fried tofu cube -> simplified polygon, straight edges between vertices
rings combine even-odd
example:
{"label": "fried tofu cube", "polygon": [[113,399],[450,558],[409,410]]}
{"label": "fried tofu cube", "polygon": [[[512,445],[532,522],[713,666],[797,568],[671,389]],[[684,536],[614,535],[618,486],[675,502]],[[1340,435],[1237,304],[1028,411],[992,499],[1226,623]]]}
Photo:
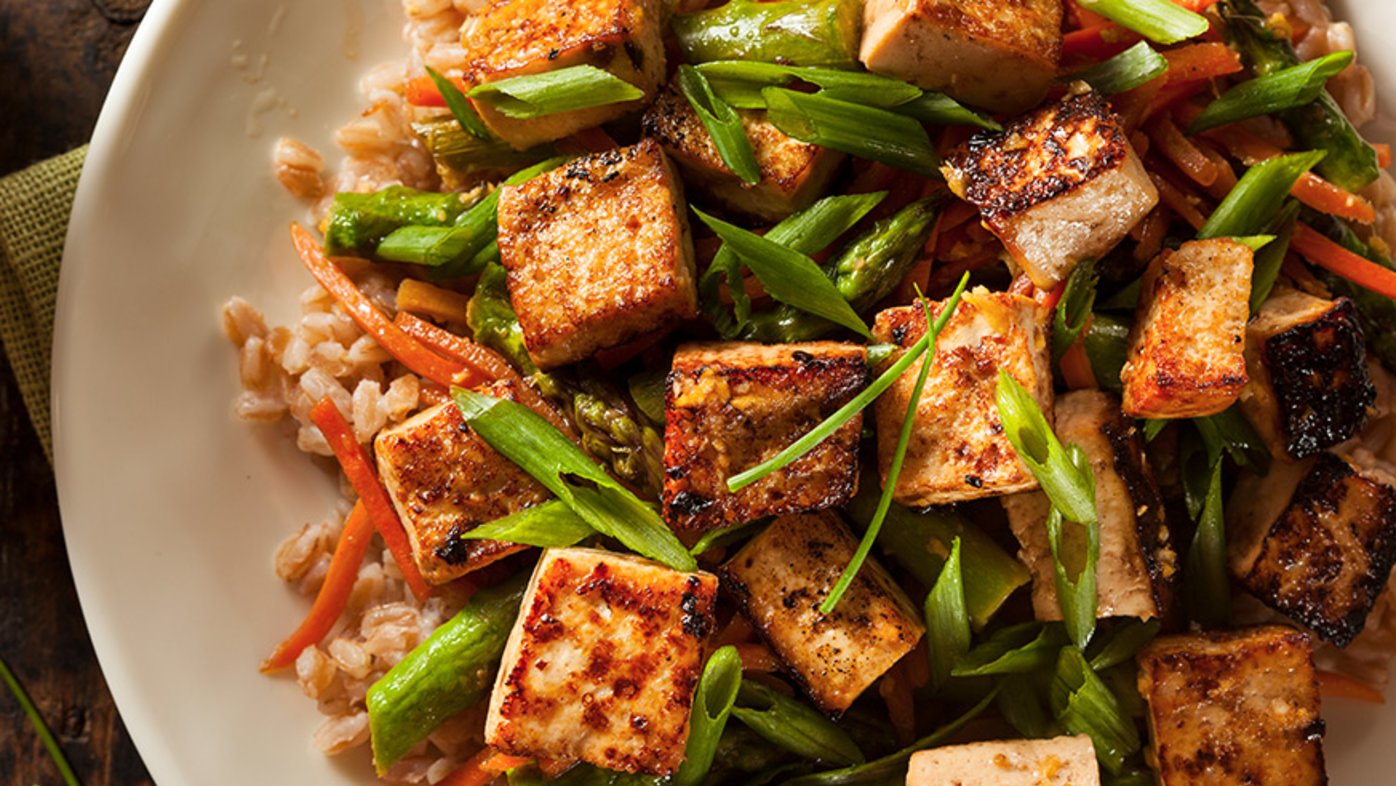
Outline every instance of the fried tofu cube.
{"label": "fried tofu cube", "polygon": [[1298,464],[1276,464],[1264,479],[1245,479],[1236,491],[1255,504],[1235,506],[1228,545],[1231,570],[1241,585],[1264,603],[1315,631],[1319,636],[1343,648],[1363,630],[1367,618],[1388,581],[1396,558],[1396,479],[1390,467],[1364,451],[1345,457],[1329,451]]}
{"label": "fried tofu cube", "polygon": [[1175,251],[1165,250],[1150,263],[1142,279],[1140,299],[1122,374],[1124,413],[1136,417],[1167,419],[1199,417],[1219,413],[1235,403],[1248,380],[1244,353],[1246,324],[1248,320],[1253,256],[1250,248],[1229,238],[1189,241]]}
{"label": "fried tofu cube", "polygon": [[1327,783],[1321,741],[1325,727],[1320,715],[1320,698],[1308,635],[1279,625],[1247,629],[1160,637],[1139,653],[1139,690],[1147,703],[1152,742],[1151,755],[1161,786],[1244,786],[1251,784],[1319,785]]}
{"label": "fried tofu cube", "polygon": [[858,446],[863,422],[860,413],[799,460],[734,493],[727,490],[727,478],[764,462],[800,438],[860,392],[871,381],[863,346],[834,342],[767,345],[742,341],[681,345],[674,357],[667,390],[663,496],[663,516],[674,530],[700,530],[772,516],[841,506],[856,493],[859,473]]}
{"label": "fried tofu cube", "polygon": [[1298,460],[1355,437],[1365,425],[1377,394],[1366,365],[1365,336],[1354,304],[1345,297],[1332,301],[1287,288],[1272,294],[1247,327],[1245,355],[1249,382],[1241,394],[1240,406],[1275,455],[1287,454]]}
{"label": "fried tofu cube", "polygon": [[1043,739],[1027,739],[981,742],[940,747],[914,753],[910,760],[906,786],[1100,786],[1099,768],[1091,739],[1086,734]]}
{"label": "fried tofu cube", "polygon": [[[484,540],[461,540],[461,536],[477,526],[544,501],[551,496],[544,487],[468,428],[455,403],[447,402],[423,411],[398,425],[379,432],[373,443],[380,476],[406,531],[416,563],[424,579],[433,584],[443,584],[525,548],[516,544]],[[483,390],[493,396],[515,400],[512,384],[504,381]]]}
{"label": "fried tofu cube", "polygon": [[660,148],[651,140],[634,146],[581,157],[519,185],[500,187],[499,242],[502,263],[508,272],[508,287],[530,357],[543,370],[584,359],[597,351],[668,327],[697,313],[693,252],[681,182]]}
{"label": "fried tofu cube", "polygon": [[[1178,559],[1170,540],[1162,496],[1144,452],[1143,436],[1122,413],[1117,398],[1102,391],[1080,390],[1056,398],[1054,430],[1063,443],[1079,445],[1089,459],[1095,477],[1096,505],[1100,530],[1100,555],[1097,568],[1098,594],[1097,617],[1122,616],[1146,619],[1171,617],[1175,609]],[[1044,493],[1037,491],[1003,498],[1011,529],[1021,545],[1019,556],[1032,572],[1034,616],[1040,620],[1062,620],[1055,587],[1055,569],[1045,527],[1050,505]],[[1084,535],[1080,527],[1065,526],[1062,535],[1068,553],[1084,553]]]}
{"label": "fried tofu cube", "polygon": [[534,572],[505,649],[489,706],[485,731],[486,743],[511,756],[581,761],[612,770],[657,775],[670,775],[683,761],[691,703],[703,663],[703,645],[712,628],[718,579],[710,573],[682,573],[638,557],[584,548],[545,549]]}
{"label": "fried tofu cube", "polygon": [[822,711],[835,715],[843,712],[876,680],[915,647],[925,632],[920,615],[902,590],[876,561],[869,557],[834,610],[826,616],[818,608],[853,557],[858,544],[845,523],[832,511],[778,518],[719,569],[724,589],[730,592],[749,621],[786,665],[799,686]]}
{"label": "fried tofu cube", "polygon": [[1077,263],[1086,258],[1099,259],[1116,246],[1158,203],[1158,193],[1108,103],[1096,93],[1075,95],[1018,119],[1001,132],[979,132],[947,158],[941,169],[954,193],[979,208],[984,226],[1000,239],[1015,262],[1039,289],[1049,290],[1067,278]]}
{"label": "fried tofu cube", "polygon": [[746,185],[723,161],[710,135],[699,119],[696,111],[674,84],[663,90],[642,119],[645,135],[657,140],[684,172],[687,180],[727,208],[768,221],[777,221],[808,205],[823,192],[845,157],[840,152],[790,138],[767,120],[763,110],[737,110],[759,167],[761,179],[756,184]]}
{"label": "fried tofu cube", "polygon": [[[964,294],[955,313],[939,336],[932,367],[916,407],[915,424],[893,496],[898,503],[910,506],[941,504],[1026,491],[1038,485],[1004,434],[995,399],[1000,368],[1024,386],[1051,420],[1053,393],[1047,334],[1047,311],[1029,297],[977,288]],[[886,484],[898,437],[923,360],[916,361],[875,403],[879,469]],[[876,340],[906,349],[926,333],[926,318],[920,304],[888,309],[878,314],[873,330]],[[938,315],[946,303],[931,303],[933,313]],[[884,361],[879,372],[896,362],[893,356]]]}
{"label": "fried tofu cube", "polygon": [[869,71],[889,75],[931,90],[942,91],[962,101],[997,112],[1020,113],[1040,104],[1056,76],[1062,41],[1063,4],[1058,0],[1020,0],[1005,3],[992,0],[868,0],[864,8],[864,32],[859,57]]}
{"label": "fried tofu cube", "polygon": [[666,72],[665,54],[662,42],[662,8],[659,0],[496,0],[468,18],[461,31],[463,80],[473,87],[515,77],[542,74],[576,66],[597,67],[641,89],[646,94],[638,100],[571,110],[533,118],[511,118],[484,100],[472,101],[489,130],[521,151],[603,123],[640,109],[652,99]]}

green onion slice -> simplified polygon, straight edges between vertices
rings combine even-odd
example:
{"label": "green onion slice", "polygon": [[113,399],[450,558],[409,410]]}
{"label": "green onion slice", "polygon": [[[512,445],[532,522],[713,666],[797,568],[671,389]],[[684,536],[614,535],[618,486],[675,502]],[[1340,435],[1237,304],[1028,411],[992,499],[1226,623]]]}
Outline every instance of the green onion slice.
{"label": "green onion slice", "polygon": [[578,65],[547,72],[507,78],[477,86],[470,91],[469,97],[490,106],[509,118],[529,119],[564,112],[638,100],[644,96],[643,90],[608,72],[590,65]]}
{"label": "green onion slice", "polygon": [[1093,311],[1099,277],[1096,271],[1096,262],[1092,259],[1084,259],[1075,267],[1067,281],[1065,289],[1053,315],[1052,352],[1054,363],[1059,363],[1071,346],[1076,343]]}
{"label": "green onion slice", "polygon": [[695,557],[700,555],[713,548],[728,545],[755,534],[755,530],[762,528],[768,523],[769,519],[759,519],[751,521],[744,522],[725,527],[707,531],[689,551]]}
{"label": "green onion slice", "polygon": [[554,499],[524,509],[504,517],[483,523],[461,535],[462,540],[491,540],[540,547],[565,547],[573,545],[595,534],[595,530],[563,501]]}
{"label": "green onion slice", "polygon": [[1096,522],[1096,512],[1092,478],[1081,471],[1053,432],[1039,406],[1018,381],[1000,369],[996,395],[996,402],[1004,432],[1020,458],[1037,480],[1053,505],[1069,520],[1084,524]]}
{"label": "green onion slice", "polygon": [[1230,617],[1230,583],[1227,570],[1225,526],[1221,494],[1222,480],[1222,463],[1214,460],[1205,498],[1185,567],[1185,588],[1193,618],[1210,627],[1227,625]]}
{"label": "green onion slice", "polygon": [[1065,647],[1061,651],[1049,693],[1053,710],[1062,726],[1070,733],[1091,736],[1099,763],[1112,774],[1122,771],[1126,758],[1140,750],[1141,740],[1133,720],[1125,713],[1116,697],[1091,667],[1080,650],[1074,647]]}
{"label": "green onion slice", "polygon": [[939,177],[939,158],[923,126],[914,119],[889,110],[826,97],[771,87],[763,90],[770,122],[787,135],[800,140],[931,177]]}
{"label": "green onion slice", "polygon": [[1348,67],[1354,59],[1354,52],[1341,50],[1292,67],[1281,69],[1238,84],[1209,104],[1187,128],[1188,134],[1194,134],[1234,122],[1307,105],[1318,99],[1328,80]]}
{"label": "green onion slice", "polygon": [[53,762],[67,786],[79,786],[79,781],[57,740],[32,701],[4,660],[0,658],[0,677],[16,700],[37,734],[45,750]]}
{"label": "green onion slice", "polygon": [[1058,623],[1027,622],[997,630],[987,639],[968,652],[952,670],[952,677],[979,677],[997,675],[1027,674],[1054,664],[1059,651],[1069,640],[1062,625]]}
{"label": "green onion slice", "polygon": [[709,134],[723,162],[746,184],[755,184],[761,180],[761,171],[740,116],[730,105],[715,95],[712,86],[701,71],[688,64],[679,65],[678,82],[681,90],[698,116],[700,121]]}
{"label": "green onion slice", "polygon": [[[542,484],[596,532],[615,539],[637,553],[682,571],[695,571],[696,562],[652,507],[641,501],[597,465],[550,423],[523,405],[454,387],[451,393],[466,422],[480,437]],[[567,476],[590,482],[592,486],[577,486],[566,481]]]}
{"label": "green onion slice", "polygon": [[1199,232],[1198,238],[1237,237],[1259,234],[1272,225],[1294,185],[1304,173],[1310,170],[1326,156],[1322,150],[1277,156],[1249,168],[1212,214]]}
{"label": "green onion slice", "polygon": [[490,140],[495,139],[465,94],[451,81],[435,70],[428,66],[426,72],[437,87],[452,115],[466,132],[482,140]]}
{"label": "green onion slice", "polygon": [[[1084,648],[1095,630],[1098,599],[1097,582],[1097,568],[1100,552],[1100,530],[1098,521],[1070,524],[1084,529],[1084,557],[1072,561],[1080,563],[1075,579],[1071,577],[1067,559],[1079,555],[1069,555],[1063,542],[1065,522],[1061,512],[1054,504],[1050,509],[1046,524],[1049,545],[1053,560],[1056,593],[1066,629],[1073,642],[1080,648]],[[1094,482],[1089,463],[1076,445],[1070,447],[1074,464]]]}
{"label": "green onion slice", "polygon": [[871,331],[839,292],[830,279],[810,257],[787,246],[706,214],[693,207],[694,213],[739,257],[759,280],[773,299],[838,324],[871,339]]}
{"label": "green onion slice", "polygon": [[[496,189],[457,218],[449,228],[452,233],[468,240],[460,245],[460,252],[455,258],[429,270],[429,277],[436,279],[446,279],[479,273],[490,260],[490,255],[486,253],[498,239],[498,206],[500,198],[500,189]],[[567,157],[555,157],[518,171],[503,182],[507,185],[517,185],[533,178],[566,162]],[[397,230],[384,239],[384,243],[397,243],[393,236],[402,230]]]}
{"label": "green onion slice", "polygon": [[1155,79],[1167,72],[1169,65],[1167,60],[1146,42],[1141,41],[1125,51],[1101,63],[1070,75],[1064,79],[1085,81],[1101,94],[1108,96],[1131,90]]}
{"label": "green onion slice", "polygon": [[1162,626],[1159,619],[1142,620],[1135,618],[1128,618],[1117,625],[1107,640],[1103,642],[1099,639],[1092,646],[1093,654],[1088,651],[1089,663],[1094,671],[1099,672],[1133,660],[1136,653],[1156,637]]}
{"label": "green onion slice", "polygon": [[1300,211],[1300,203],[1292,199],[1287,200],[1269,229],[1273,233],[1274,240],[1255,253],[1250,300],[1250,309],[1252,316],[1258,311],[1269,296],[1278,278],[1281,266],[1289,249]]}
{"label": "green onion slice", "polygon": [[742,682],[742,664],[736,648],[730,645],[719,648],[709,658],[701,675],[695,692],[690,715],[690,728],[685,750],[685,758],[671,781],[672,786],[698,786],[705,780],[711,769],[718,745],[738,695]]}
{"label": "green onion slice", "polygon": [[804,758],[841,766],[860,764],[866,761],[863,753],[847,733],[822,714],[795,698],[784,695],[762,683],[744,679],[741,683],[736,705],[732,710],[733,715],[767,741],[781,748]]}
{"label": "green onion slice", "polygon": [[1172,44],[1201,35],[1209,30],[1210,24],[1205,17],[1181,7],[1170,0],[1078,0],[1083,9],[1097,13],[1160,44]]}
{"label": "green onion slice", "polygon": [[957,537],[952,540],[950,552],[932,589],[925,599],[924,610],[930,659],[932,688],[938,690],[949,680],[954,665],[970,650],[971,628],[967,608],[961,565],[961,540]]}

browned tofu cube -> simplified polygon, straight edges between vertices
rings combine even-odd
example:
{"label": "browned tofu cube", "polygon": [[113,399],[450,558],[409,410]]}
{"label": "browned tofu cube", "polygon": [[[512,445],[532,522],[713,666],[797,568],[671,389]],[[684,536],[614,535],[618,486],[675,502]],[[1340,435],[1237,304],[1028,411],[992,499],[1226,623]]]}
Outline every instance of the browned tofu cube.
{"label": "browned tofu cube", "polygon": [[1079,735],[1042,739],[1019,739],[944,746],[914,753],[910,760],[906,786],[1100,786],[1099,768],[1090,736]]}
{"label": "browned tofu cube", "polygon": [[[523,470],[495,450],[466,426],[456,404],[447,402],[424,411],[398,425],[379,432],[373,444],[380,476],[402,521],[421,575],[431,584],[443,584],[524,548],[520,545],[484,540],[462,540],[460,536],[477,526],[546,500],[551,494]],[[503,381],[483,390],[490,395],[514,400],[512,384]]]}
{"label": "browned tofu cube", "polygon": [[768,221],[776,221],[808,205],[823,192],[844,158],[840,152],[797,140],[785,135],[769,122],[762,110],[737,110],[759,166],[761,180],[751,185],[744,183],[723,161],[712,139],[689,102],[672,83],[660,95],[644,116],[643,125],[646,135],[657,140],[684,172],[688,183],[697,187],[728,208]]}
{"label": "browned tofu cube", "polygon": [[1139,653],[1139,689],[1147,704],[1152,740],[1152,756],[1161,786],[1248,786],[1254,784],[1283,784],[1287,786],[1318,786],[1327,783],[1321,741],[1324,731],[1310,638],[1301,632],[1276,625],[1249,629],[1160,637]]}
{"label": "browned tofu cube", "polygon": [[[1174,610],[1178,572],[1177,555],[1170,541],[1162,496],[1144,452],[1143,437],[1120,410],[1118,399],[1102,391],[1082,390],[1060,395],[1055,402],[1055,432],[1064,444],[1078,444],[1090,461],[1095,478],[1096,505],[1100,529],[1100,554],[1097,569],[1098,592],[1097,617],[1170,618]],[[1042,492],[1036,491],[1002,499],[1013,531],[1021,546],[1019,557],[1032,571],[1034,616],[1040,620],[1062,620],[1055,587],[1055,570],[1045,526],[1051,504]],[[1067,553],[1084,553],[1084,537],[1080,527],[1066,526],[1063,530]]]}
{"label": "browned tofu cube", "polygon": [[712,629],[718,579],[707,573],[682,573],[638,557],[585,548],[546,549],[536,567],[506,646],[490,702],[485,731],[486,743],[511,756],[582,761],[608,769],[656,775],[671,774],[683,760],[694,691],[702,666],[704,641]]}
{"label": "browned tofu cube", "polygon": [[1237,488],[1238,499],[1253,500],[1250,504],[1230,506],[1234,523],[1228,544],[1231,568],[1240,583],[1263,602],[1342,648],[1361,632],[1377,598],[1385,588],[1396,559],[1396,480],[1389,467],[1361,451],[1348,458],[1327,451],[1300,464],[1278,463],[1264,479],[1247,479]]}
{"label": "browned tofu cube", "polygon": [[1377,394],[1366,367],[1365,336],[1352,301],[1345,298],[1329,301],[1290,288],[1273,293],[1247,327],[1245,357],[1250,380],[1241,395],[1240,406],[1274,453],[1302,459],[1355,437],[1366,423]]}
{"label": "browned tofu cube", "polygon": [[818,609],[857,550],[857,541],[834,512],[779,517],[721,568],[723,586],[735,598],[747,618],[785,664],[798,684],[820,709],[831,714],[843,713],[863,691],[916,646],[925,632],[919,614],[897,584],[876,561],[869,557],[834,610],[826,616]]}
{"label": "browned tofu cube", "polygon": [[[1051,419],[1053,394],[1047,338],[1047,312],[1029,297],[978,289],[965,293],[956,311],[939,336],[933,363],[916,409],[915,424],[893,496],[898,503],[910,506],[942,504],[1036,489],[1037,483],[1003,433],[995,398],[1000,368],[1024,386]],[[875,403],[879,469],[886,484],[899,434],[923,360],[916,361]],[[926,330],[926,318],[919,304],[885,310],[877,316],[873,331],[877,341],[907,348],[919,340]],[[945,303],[932,303],[932,312],[938,315]],[[879,372],[897,360],[889,357]]]}
{"label": "browned tofu cube", "polygon": [[1235,403],[1248,380],[1244,353],[1253,260],[1250,248],[1229,238],[1185,242],[1177,251],[1165,250],[1151,262],[1143,277],[1135,324],[1131,332],[1127,360],[1121,374],[1124,413],[1136,417],[1166,419],[1199,417],[1219,413]]}
{"label": "browned tofu cube", "polygon": [[665,54],[662,42],[661,4],[659,0],[496,0],[468,19],[462,28],[463,77],[468,85],[483,85],[514,77],[541,74],[575,66],[597,67],[641,89],[646,95],[638,100],[566,111],[534,118],[511,118],[483,101],[473,101],[483,121],[496,134],[520,151],[589,128],[642,108],[652,97],[665,75]]}
{"label": "browned tofu cube", "polygon": [[942,91],[965,102],[997,112],[1012,113],[1024,112],[1041,102],[1056,76],[1062,41],[1063,3],[1059,0],[867,0],[860,58],[869,71],[890,75],[930,90]]}
{"label": "browned tofu cube", "polygon": [[741,342],[686,344],[675,353],[666,396],[665,467],[663,510],[665,520],[676,530],[698,530],[744,522],[768,516],[841,506],[857,492],[858,448],[863,418],[858,415],[794,463],[734,493],[727,490],[728,477],[758,465],[783,450],[857,395],[870,382],[864,347],[834,342],[770,345]]}
{"label": "browned tofu cube", "polygon": [[547,369],[584,359],[597,351],[671,326],[676,322],[696,315],[697,303],[692,246],[680,181],[660,148],[651,140],[631,147],[584,156],[522,184],[500,188],[498,246],[508,275],[508,287],[529,355],[540,368]]}
{"label": "browned tofu cube", "polygon": [[1117,245],[1158,202],[1158,193],[1108,103],[1096,93],[1078,94],[1013,121],[1003,132],[979,132],[947,158],[942,170],[953,192],[980,209],[984,226],[1000,238],[1008,252],[1039,289],[1049,290],[1068,276],[1077,263],[1086,258],[1100,258]]}

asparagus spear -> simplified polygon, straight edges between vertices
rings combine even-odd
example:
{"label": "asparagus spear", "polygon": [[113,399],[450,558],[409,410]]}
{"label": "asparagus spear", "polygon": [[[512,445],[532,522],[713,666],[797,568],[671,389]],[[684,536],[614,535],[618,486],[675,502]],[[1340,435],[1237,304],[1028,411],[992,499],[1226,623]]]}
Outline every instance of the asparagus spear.
{"label": "asparagus spear", "polygon": [[538,370],[528,355],[516,314],[509,300],[505,270],[499,264],[490,264],[484,269],[468,307],[468,323],[477,341],[501,353],[535,384],[541,394],[564,413],[578,430],[584,450],[620,478],[651,497],[657,498],[662,481],[663,440],[653,424],[629,401],[621,390],[595,373],[576,374],[568,370],[545,372]]}
{"label": "asparagus spear", "polygon": [[456,189],[468,186],[482,178],[497,177],[539,162],[556,154],[551,144],[519,152],[501,140],[484,140],[466,132],[454,118],[444,117],[412,124],[413,129],[431,154],[444,184],[447,188]]}
{"label": "asparagus spear", "polygon": [[719,7],[674,17],[672,26],[687,60],[692,63],[720,60],[751,60],[795,65],[852,68],[857,66],[863,3],[859,0],[783,0],[779,2],[756,2],[752,0],[733,0]]}
{"label": "asparagus spear", "polygon": [[[945,201],[944,196],[935,196],[915,202],[876,223],[842,250],[828,271],[837,289],[857,312],[864,312],[889,295],[914,262],[924,245]],[[787,343],[814,339],[833,331],[837,326],[821,318],[783,304],[770,311],[753,315],[742,336],[751,340]]]}
{"label": "asparagus spear", "polygon": [[352,255],[371,256],[381,240],[395,230],[405,226],[448,226],[480,199],[479,195],[471,194],[422,192],[403,186],[390,186],[377,192],[365,194],[346,192],[336,194],[329,212],[325,237],[325,252],[332,256]]}
{"label": "asparagus spear", "polygon": [[[1314,103],[1280,113],[1280,118],[1293,135],[1300,149],[1327,151],[1327,156],[1315,167],[1321,175],[1345,189],[1356,191],[1376,179],[1380,171],[1375,150],[1363,140],[1326,90]],[[1252,0],[1226,0],[1218,6],[1227,25],[1227,33],[1231,43],[1240,53],[1251,71],[1258,76],[1301,64],[1288,38],[1270,28],[1264,15]]]}

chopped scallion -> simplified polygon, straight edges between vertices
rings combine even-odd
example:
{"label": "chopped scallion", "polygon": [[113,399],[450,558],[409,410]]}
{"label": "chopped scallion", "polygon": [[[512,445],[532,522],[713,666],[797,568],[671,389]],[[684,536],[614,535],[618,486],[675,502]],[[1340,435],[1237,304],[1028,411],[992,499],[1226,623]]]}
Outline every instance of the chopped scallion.
{"label": "chopped scallion", "polygon": [[685,759],[671,781],[672,786],[699,786],[709,774],[719,743],[736,700],[742,681],[742,664],[736,648],[729,645],[718,649],[710,656],[699,679],[692,704],[689,733],[685,748]]}
{"label": "chopped scallion", "polygon": [[1209,104],[1188,127],[1188,134],[1194,134],[1249,118],[1267,115],[1310,104],[1319,98],[1328,80],[1348,67],[1354,59],[1354,52],[1341,50],[1292,67],[1277,70],[1238,84]]}
{"label": "chopped scallion", "polygon": [[967,609],[961,566],[960,540],[957,536],[952,542],[950,552],[943,565],[940,574],[924,602],[924,611],[931,670],[931,686],[937,690],[947,682],[956,663],[968,652],[971,639],[971,629]]}
{"label": "chopped scallion", "polygon": [[925,130],[917,120],[886,109],[773,87],[762,90],[768,110],[767,119],[785,134],[800,140],[931,177],[938,177],[939,158]]}
{"label": "chopped scallion", "polygon": [[1052,352],[1054,363],[1059,363],[1070,347],[1076,343],[1093,311],[1099,277],[1096,272],[1096,265],[1094,259],[1084,259],[1072,270],[1061,298],[1053,313]]}
{"label": "chopped scallion", "polygon": [[1078,0],[1083,9],[1097,13],[1157,43],[1172,44],[1201,35],[1209,30],[1210,24],[1206,18],[1169,0]]}
{"label": "chopped scallion", "polygon": [[1040,407],[1018,381],[1000,369],[996,394],[997,407],[1004,432],[1020,458],[1037,480],[1050,501],[1067,519],[1079,523],[1096,522],[1096,513],[1093,483],[1089,475],[1083,474],[1050,427]]}
{"label": "chopped scallion", "polygon": [[713,88],[701,71],[688,64],[679,65],[678,82],[681,90],[709,134],[722,161],[746,184],[755,184],[761,180],[761,172],[750,141],[746,134],[741,118],[731,106],[714,94]]}
{"label": "chopped scallion", "polygon": [[822,714],[795,698],[784,695],[762,683],[744,679],[741,683],[736,705],[732,710],[733,715],[767,741],[781,748],[804,758],[841,766],[855,765],[865,762],[865,756],[848,734]]}
{"label": "chopped scallion", "polygon": [[958,677],[975,677],[1030,673],[1054,664],[1060,650],[1069,640],[1062,625],[1057,623],[1028,622],[997,630],[987,639],[968,652],[952,670],[952,675]]}
{"label": "chopped scallion", "polygon": [[1269,229],[1274,235],[1274,241],[1255,253],[1250,301],[1250,312],[1255,315],[1269,296],[1279,275],[1280,269],[1289,249],[1300,211],[1300,203],[1296,200],[1288,200]]}
{"label": "chopped scallion", "polygon": [[1187,560],[1185,574],[1189,609],[1193,618],[1210,627],[1227,626],[1230,616],[1230,585],[1227,569],[1225,528],[1221,495],[1222,477],[1222,463],[1216,460],[1212,466],[1210,481]]}
{"label": "chopped scallion", "polygon": [[435,70],[428,66],[425,71],[436,86],[452,115],[466,132],[482,140],[490,140],[494,138],[465,94],[451,81]]}
{"label": "chopped scallion", "polygon": [[[1079,561],[1079,567],[1074,578],[1069,575],[1068,558],[1078,555],[1068,555],[1063,540],[1066,523],[1060,510],[1054,504],[1050,509],[1046,524],[1049,546],[1052,553],[1056,591],[1059,605],[1068,634],[1079,648],[1084,648],[1095,630],[1098,599],[1097,584],[1097,568],[1100,552],[1100,529],[1096,519],[1083,523],[1070,522],[1072,526],[1080,526],[1084,531],[1084,555]],[[1089,462],[1077,446],[1073,445],[1069,448],[1073,462],[1084,476],[1090,477],[1092,487],[1094,482]]]}
{"label": "chopped scallion", "polygon": [[1067,79],[1085,81],[1101,94],[1108,96],[1128,91],[1162,76],[1169,69],[1168,61],[1146,42],[1141,41],[1125,51],[1101,63],[1070,75]]}
{"label": "chopped scallion", "polygon": [[1090,735],[1099,762],[1110,773],[1122,772],[1126,758],[1140,750],[1141,741],[1133,720],[1124,712],[1115,696],[1091,667],[1080,650],[1074,647],[1064,647],[1061,652],[1050,690],[1051,704],[1059,722],[1069,733]]}
{"label": "chopped scallion", "polygon": [[595,530],[581,518],[564,502],[554,499],[524,509],[504,517],[483,523],[461,535],[462,540],[488,540],[521,544],[538,547],[564,547],[573,545],[595,534]]}
{"label": "chopped scallion", "polygon": [[1201,239],[1248,236],[1263,232],[1273,223],[1295,183],[1308,171],[1324,158],[1324,151],[1311,151],[1278,156],[1262,162],[1248,169],[1209,218],[1197,235]]}
{"label": "chopped scallion", "polygon": [[644,96],[644,91],[630,83],[608,72],[590,65],[578,65],[551,71],[507,78],[473,87],[468,96],[490,106],[509,118],[529,119],[564,112],[637,100]]}

